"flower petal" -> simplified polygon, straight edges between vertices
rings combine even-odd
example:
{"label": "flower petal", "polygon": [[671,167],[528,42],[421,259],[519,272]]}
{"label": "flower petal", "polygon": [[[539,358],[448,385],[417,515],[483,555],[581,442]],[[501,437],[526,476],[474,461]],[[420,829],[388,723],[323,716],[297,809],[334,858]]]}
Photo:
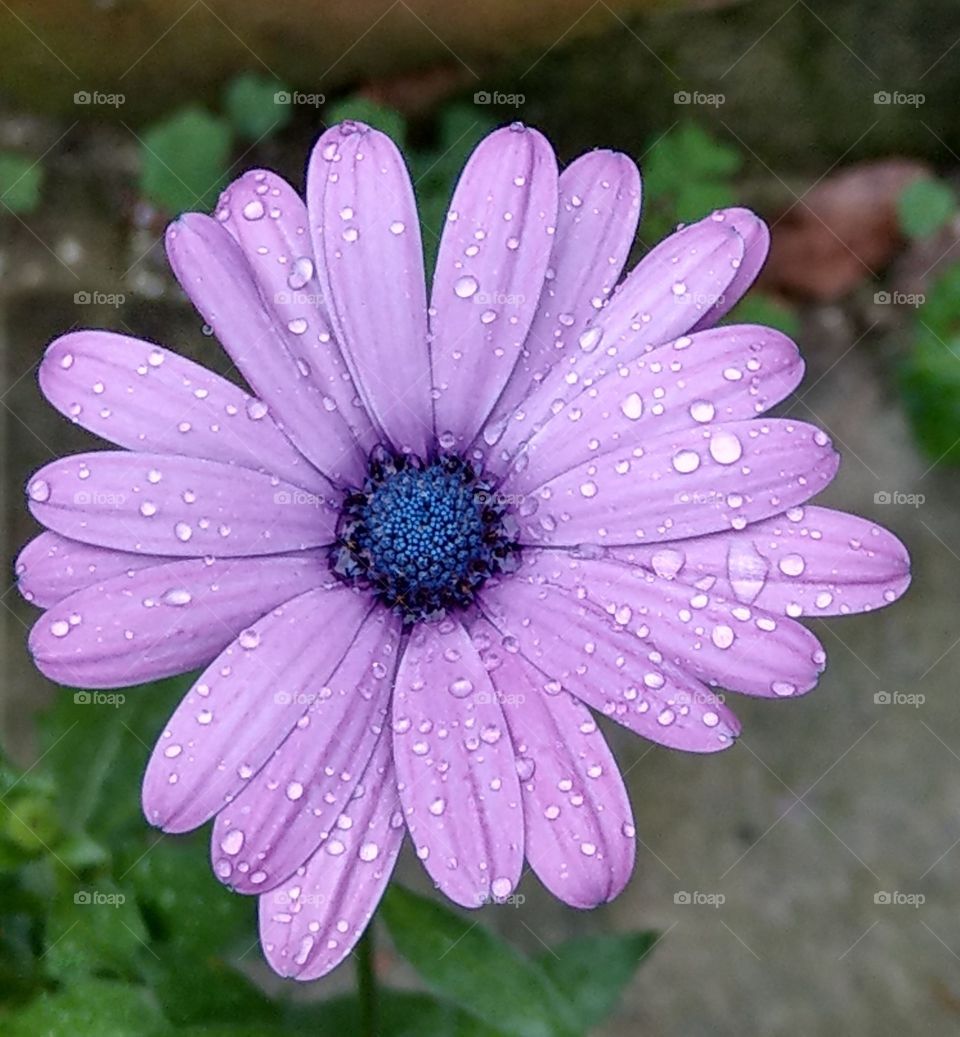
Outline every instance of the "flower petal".
{"label": "flower petal", "polygon": [[151,567],[108,575],[57,602],[33,625],[28,646],[40,671],[58,683],[87,688],[121,687],[189,671],[210,662],[244,629],[287,600],[330,579],[324,552],[299,552],[293,556],[240,559],[139,560],[155,563]]}
{"label": "flower petal", "polygon": [[464,628],[458,622],[415,626],[400,663],[393,696],[393,741],[399,791],[408,828],[424,866],[442,892],[463,907],[476,908],[493,899],[505,899],[520,879],[523,856],[523,830],[519,785],[513,751],[503,714],[485,667]]}
{"label": "flower petal", "polygon": [[389,137],[362,124],[347,121],[323,133],[311,154],[307,182],[310,229],[318,262],[318,275],[335,332],[355,383],[372,419],[399,449],[407,448],[424,457],[431,442],[432,416],[424,270],[419,221],[412,186],[403,158]]}
{"label": "flower petal", "polygon": [[716,212],[712,218],[732,226],[744,242],[744,252],[735,274],[723,294],[696,324],[693,330],[701,330],[715,325],[735,306],[751,287],[766,260],[770,243],[770,233],[766,223],[750,210],[742,208],[730,208]]}
{"label": "flower petal", "polygon": [[484,429],[491,437],[556,363],[576,348],[577,338],[609,296],[619,278],[634,239],[640,214],[641,185],[638,167],[626,154],[600,150],[587,153],[568,166],[559,176],[559,204],[555,240],[549,270],[528,335],[512,375]]}
{"label": "flower petal", "polygon": [[[556,552],[533,553],[523,574],[512,574],[508,590],[526,615],[539,603],[540,610],[555,609],[560,615],[572,608],[598,609],[601,622],[622,627],[626,633],[655,646],[666,659],[700,681],[749,694],[770,697],[800,695],[814,687],[824,667],[825,655],[817,638],[799,623],[720,598],[710,591],[665,580],[638,568],[628,569],[608,559],[576,558]],[[585,616],[581,627],[589,633],[599,621]],[[580,620],[571,618],[571,628]],[[580,652],[588,654],[582,643]]]}
{"label": "flower petal", "polygon": [[[802,503],[823,489],[835,475],[840,461],[828,436],[816,427],[784,418],[725,422],[667,433],[641,446],[622,446],[595,460],[585,461],[525,493],[517,511],[523,541],[572,546],[582,544],[617,545],[673,541],[731,528],[737,529]],[[512,478],[503,483],[505,493],[514,493]]]}
{"label": "flower petal", "polygon": [[495,628],[482,620],[470,630],[476,645],[483,639],[493,648],[491,676],[501,702],[516,752],[523,801],[526,858],[546,887],[566,903],[578,908],[592,908],[617,896],[628,882],[634,865],[635,839],[632,811],[617,764],[589,711],[565,691],[550,695],[545,692],[543,674],[520,654],[498,651],[500,638]]}
{"label": "flower petal", "polygon": [[223,557],[269,554],[332,543],[337,512],[326,499],[247,468],[212,461],[169,455],[103,451],[74,455],[48,463],[29,480],[27,490],[29,509],[44,526],[69,538],[93,544],[153,555],[190,556],[214,555]]}
{"label": "flower petal", "polygon": [[754,417],[783,400],[799,384],[805,367],[795,344],[781,333],[767,327],[742,325],[716,328],[678,339],[604,375],[561,408],[556,409],[538,428],[531,428],[521,456],[514,459],[508,481],[514,494],[538,485],[577,463],[600,457],[621,446],[630,448],[674,430]]}
{"label": "flower petal", "polygon": [[148,556],[85,544],[45,530],[27,544],[16,559],[15,568],[20,594],[29,602],[42,608],[46,608],[81,590],[119,575],[131,573],[177,559],[172,557]]}
{"label": "flower petal", "polygon": [[327,682],[349,647],[370,607],[368,599],[339,585],[312,590],[281,605],[245,631],[208,667],[171,717],[150,758],[143,783],[143,809],[147,820],[169,832],[185,832],[205,822],[234,797],[249,779],[261,769],[307,709],[302,696]]}
{"label": "flower petal", "polygon": [[461,448],[468,444],[490,413],[513,370],[536,313],[553,246],[558,207],[558,180],[556,162],[551,146],[541,134],[518,123],[490,134],[478,145],[462,173],[454,193],[441,238],[431,297],[431,354],[435,403],[435,426],[441,445]]}
{"label": "flower petal", "polygon": [[499,631],[505,652],[519,652],[542,673],[541,687],[547,694],[557,695],[564,689],[604,715],[657,744],[690,752],[714,752],[729,748],[741,728],[734,714],[710,689],[665,658],[650,640],[636,638],[603,614],[563,589],[548,585],[536,586],[515,579],[498,586],[485,586],[481,600],[483,613]]}
{"label": "flower petal", "polygon": [[276,973],[303,981],[317,979],[332,970],[350,953],[368,924],[390,878],[405,832],[396,786],[389,734],[385,732],[378,742],[361,780],[362,794],[350,800],[343,813],[350,824],[324,843],[287,884],[262,895],[259,900],[260,938],[266,958]]}
{"label": "flower petal", "polygon": [[725,598],[778,614],[826,616],[869,611],[886,606],[900,597],[910,584],[910,558],[904,545],[889,531],[857,515],[807,505],[750,525],[742,530],[716,533],[676,545],[676,549],[645,547],[611,549],[612,557],[688,584],[698,584],[706,578],[715,580],[711,591]]}
{"label": "flower petal", "polygon": [[183,357],[145,341],[104,331],[79,331],[64,335],[49,345],[39,369],[39,383],[46,398],[72,421],[118,445],[132,450],[188,456],[237,464],[274,475],[313,491],[329,492],[329,482],[302,457],[270,417],[263,404],[223,378]]}
{"label": "flower petal", "polygon": [[342,419],[363,451],[368,452],[379,439],[363,407],[332,331],[332,323],[323,301],[305,202],[283,178],[267,170],[251,170],[236,180],[221,195],[217,217],[242,248],[266,309],[272,314],[292,356],[296,359],[299,375],[317,389],[326,415],[336,412],[337,418],[323,418],[335,427],[338,442],[343,439]]}
{"label": "flower petal", "polygon": [[622,282],[609,301],[577,339],[577,348],[556,365],[518,409],[521,420],[485,433],[487,445],[496,445],[501,456],[511,456],[531,426],[544,422],[558,403],[566,403],[598,378],[689,332],[723,294],[736,274],[744,253],[744,242],[726,222],[709,217],[672,234],[648,253]]}
{"label": "flower petal", "polygon": [[217,815],[210,840],[215,874],[239,893],[257,893],[273,888],[293,874],[322,842],[337,838],[348,827],[349,815],[344,812],[385,725],[400,633],[400,619],[383,609],[375,609],[364,623],[333,675],[323,687],[307,694],[309,709],[259,774]]}
{"label": "flower petal", "polygon": [[168,228],[166,240],[168,259],[182,287],[263,403],[256,412],[269,413],[300,452],[316,467],[333,480],[357,483],[365,470],[365,460],[353,432],[337,410],[325,403],[325,395],[311,377],[310,350],[263,304],[256,280],[238,243],[219,222],[201,214],[187,212]]}

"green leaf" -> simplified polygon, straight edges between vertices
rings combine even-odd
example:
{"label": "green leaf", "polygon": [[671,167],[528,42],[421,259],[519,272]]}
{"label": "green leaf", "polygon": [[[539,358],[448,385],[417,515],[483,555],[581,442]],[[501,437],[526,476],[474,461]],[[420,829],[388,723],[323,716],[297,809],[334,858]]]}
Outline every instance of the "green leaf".
{"label": "green leaf", "polygon": [[918,238],[929,236],[942,228],[952,218],[957,208],[957,201],[952,189],[945,182],[932,178],[920,178],[905,186],[897,201],[897,210],[900,228],[907,237]]}
{"label": "green leaf", "polygon": [[757,324],[774,328],[794,339],[798,337],[800,330],[800,321],[794,309],[781,303],[769,295],[754,290],[741,300],[723,320],[724,324],[742,323]]}
{"label": "green leaf", "polygon": [[413,965],[431,988],[470,1015],[512,1037],[564,1037],[578,1033],[575,1016],[542,969],[473,919],[468,920],[436,902],[394,885],[383,899],[380,911],[398,952]]}
{"label": "green leaf", "polygon": [[594,936],[570,940],[539,956],[537,961],[575,1011],[580,1027],[585,1031],[591,1030],[615,1010],[622,991],[657,940],[658,933],[643,932]]}
{"label": "green leaf", "polygon": [[44,171],[40,162],[27,156],[12,152],[0,152],[0,213],[4,207],[14,213],[28,213],[34,210],[39,204]]}
{"label": "green leaf", "polygon": [[227,121],[198,108],[189,107],[150,127],[141,138],[141,190],[150,200],[172,213],[198,209],[205,210],[212,208],[221,189],[225,184],[232,142],[232,129]]}
{"label": "green leaf", "polygon": [[143,988],[100,980],[85,980],[71,985],[58,992],[44,994],[24,1008],[5,1017],[3,1030],[5,1037],[157,1037],[165,1028],[164,1021],[154,1001]]}
{"label": "green leaf", "polygon": [[105,877],[93,883],[85,883],[61,890],[47,923],[45,962],[50,975],[65,982],[71,982],[81,975],[108,975],[129,978],[141,978],[140,960],[149,952],[147,948],[148,935],[132,893]]}
{"label": "green leaf", "polygon": [[287,87],[277,79],[250,72],[236,77],[228,84],[224,96],[225,111],[238,136],[253,141],[258,141],[285,127],[291,121],[290,93]]}
{"label": "green leaf", "polygon": [[328,105],[325,120],[329,126],[347,119],[362,122],[389,135],[402,151],[406,140],[406,127],[404,117],[396,110],[379,104],[365,97],[357,95]]}

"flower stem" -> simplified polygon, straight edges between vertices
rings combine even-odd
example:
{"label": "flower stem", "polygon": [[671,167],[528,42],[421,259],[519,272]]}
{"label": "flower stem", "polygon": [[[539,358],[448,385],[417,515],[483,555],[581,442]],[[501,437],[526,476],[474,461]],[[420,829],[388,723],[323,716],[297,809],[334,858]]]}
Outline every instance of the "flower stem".
{"label": "flower stem", "polygon": [[360,1005],[360,1034],[364,1037],[377,1037],[377,983],[374,962],[374,946],[373,927],[372,920],[357,945],[357,974],[358,998]]}

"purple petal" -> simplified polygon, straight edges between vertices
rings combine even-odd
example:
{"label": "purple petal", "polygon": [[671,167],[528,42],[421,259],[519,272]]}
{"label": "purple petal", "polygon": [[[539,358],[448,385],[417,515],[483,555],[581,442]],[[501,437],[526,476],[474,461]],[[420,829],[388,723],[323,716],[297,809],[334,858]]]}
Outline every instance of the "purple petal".
{"label": "purple petal", "polygon": [[[311,351],[299,335],[280,324],[273,312],[264,305],[255,279],[239,244],[219,222],[201,214],[187,213],[167,229],[167,256],[180,284],[263,403],[257,409],[257,413],[270,413],[300,452],[323,473],[336,481],[357,482],[365,471],[365,460],[352,431],[314,381],[309,360]],[[319,347],[326,351],[327,345],[318,340]]]}
{"label": "purple petal", "polygon": [[[673,541],[731,528],[736,529],[802,503],[823,489],[835,475],[840,460],[827,435],[812,425],[785,419],[731,421],[669,432],[643,445],[620,447],[595,460],[585,461],[525,493],[517,511],[523,541],[572,546],[582,544],[619,545]],[[507,494],[514,492],[511,478],[502,485]]]}
{"label": "purple petal", "polygon": [[269,554],[332,543],[337,513],[324,498],[247,468],[180,456],[103,451],[74,455],[48,463],[30,479],[27,486],[28,504],[33,515],[47,528],[77,541],[146,554],[195,557],[205,555],[228,556]]}
{"label": "purple petal", "polygon": [[400,620],[384,609],[373,610],[331,678],[323,687],[309,693],[309,710],[259,774],[216,816],[211,839],[212,860],[216,876],[240,893],[257,893],[273,888],[293,874],[322,842],[336,838],[348,825],[350,815],[344,813],[385,724],[400,632]]}
{"label": "purple petal", "polygon": [[497,664],[490,672],[505,714],[516,753],[523,800],[526,858],[546,887],[568,905],[589,909],[616,897],[628,882],[634,865],[635,837],[631,807],[617,764],[589,711],[564,691],[550,696],[543,690],[544,676],[520,654],[499,651],[500,635],[483,621],[471,630],[475,645],[483,638],[492,648]]}
{"label": "purple petal", "polygon": [[245,631],[210,665],[177,708],[154,749],[143,782],[143,810],[148,821],[170,832],[182,832],[197,827],[226,805],[262,767],[308,709],[303,698],[329,680],[369,610],[369,600],[339,585],[310,591],[285,603]]}
{"label": "purple petal", "polygon": [[640,639],[615,624],[609,617],[562,589],[547,585],[535,587],[520,579],[496,587],[488,585],[482,593],[482,610],[501,633],[504,652],[519,652],[542,673],[541,689],[553,696],[565,689],[588,705],[645,738],[667,747],[698,753],[715,752],[729,747],[741,728],[731,710],[705,685],[668,660],[649,639]]}
{"label": "purple petal", "polygon": [[699,330],[713,326],[723,318],[749,290],[766,260],[770,242],[770,233],[766,223],[750,210],[742,208],[719,210],[709,218],[731,225],[744,241],[744,252],[735,275],[720,299],[699,320],[693,330]]}
{"label": "purple petal", "polygon": [[[513,574],[507,590],[519,604],[522,600],[529,615],[543,593],[548,600],[539,607],[553,609],[562,615],[564,608],[596,608],[608,624],[613,623],[635,637],[655,645],[665,658],[702,682],[749,694],[770,697],[803,694],[815,685],[824,666],[825,654],[815,636],[799,623],[720,598],[710,590],[667,581],[636,567],[629,569],[611,560],[565,556],[556,552],[540,552],[531,556],[523,574]],[[583,622],[587,631],[597,623],[590,617]]]}
{"label": "purple petal", "polygon": [[609,372],[549,416],[529,437],[508,479],[513,493],[537,486],[569,468],[572,462],[598,458],[619,447],[633,447],[675,430],[755,417],[784,399],[799,384],[805,366],[794,343],[779,332],[762,326],[731,326],[704,331],[660,347],[613,372]]}
{"label": "purple petal", "polygon": [[348,802],[343,815],[350,823],[325,842],[286,885],[262,895],[259,900],[260,937],[264,953],[272,968],[281,975],[304,981],[320,978],[338,965],[349,954],[367,926],[391,876],[405,831],[396,790],[389,735],[385,733],[379,740],[361,781],[362,793]]}
{"label": "purple petal", "polygon": [[910,560],[906,548],[892,533],[870,521],[850,514],[814,506],[792,508],[783,514],[747,526],[744,530],[717,533],[668,548],[646,547],[611,549],[616,558],[687,584],[698,584],[705,579],[715,580],[711,591],[725,598],[778,614],[826,616],[864,612],[883,607],[899,598],[910,584]]}
{"label": "purple petal", "polygon": [[121,687],[192,670],[211,661],[244,629],[287,600],[330,579],[323,552],[300,552],[295,556],[240,559],[139,560],[155,563],[150,567],[105,577],[59,601],[37,620],[30,634],[29,647],[38,668],[50,679],[62,684],[90,688]]}
{"label": "purple petal", "polygon": [[594,151],[581,156],[563,171],[559,179],[559,203],[555,243],[545,284],[520,357],[486,427],[489,435],[511,416],[517,406],[554,365],[576,347],[579,335],[609,296],[619,278],[634,239],[639,218],[641,193],[640,174],[634,162],[626,155],[608,151]]}
{"label": "purple petal", "polygon": [[576,348],[548,373],[541,383],[519,407],[520,422],[510,421],[504,429],[491,429],[484,435],[488,446],[497,445],[499,455],[510,457],[531,427],[545,421],[558,402],[565,403],[603,375],[615,371],[661,345],[686,335],[723,294],[736,274],[744,252],[744,242],[731,227],[710,217],[679,231],[660,243],[637,264],[609,301],[577,339]]}
{"label": "purple petal", "polygon": [[316,390],[323,406],[326,434],[333,434],[339,442],[350,442],[344,438],[347,429],[365,452],[372,448],[379,439],[359,399],[342,354],[332,334],[332,323],[323,301],[310,232],[306,204],[283,178],[267,170],[252,170],[231,184],[221,196],[217,217],[238,242],[257,283],[264,306],[271,313],[286,342],[288,352],[297,360],[298,374]]}
{"label": "purple petal", "polygon": [[177,559],[172,557],[148,556],[85,544],[46,530],[29,542],[22,550],[15,563],[19,591],[25,600],[45,609],[81,590],[119,575],[131,573]]}
{"label": "purple petal", "polygon": [[267,413],[263,404],[221,377],[175,353],[138,339],[103,331],[79,331],[62,336],[49,346],[39,369],[39,383],[46,398],[72,421],[120,446],[133,450],[182,455],[232,463],[272,474],[316,492],[328,492],[329,482],[301,456]]}
{"label": "purple petal", "polygon": [[536,131],[517,124],[491,133],[477,147],[463,171],[454,193],[441,238],[431,298],[431,338],[436,430],[443,446],[461,447],[469,443],[488,416],[512,372],[534,318],[550,260],[558,212],[558,180],[555,156],[547,140]]}
{"label": "purple petal", "polygon": [[321,136],[311,155],[307,183],[310,229],[318,262],[318,275],[337,337],[368,413],[398,449],[408,448],[423,457],[428,450],[432,420],[429,355],[427,341],[425,282],[419,220],[411,183],[401,153],[387,136],[362,124],[349,122],[334,127]]}
{"label": "purple petal", "polygon": [[523,857],[523,831],[519,784],[511,742],[496,694],[476,648],[461,625],[447,622],[440,624],[422,624],[414,629],[400,663],[393,696],[393,741],[399,791],[408,828],[421,861],[441,891],[463,907],[476,908],[493,899],[505,899],[519,881]]}

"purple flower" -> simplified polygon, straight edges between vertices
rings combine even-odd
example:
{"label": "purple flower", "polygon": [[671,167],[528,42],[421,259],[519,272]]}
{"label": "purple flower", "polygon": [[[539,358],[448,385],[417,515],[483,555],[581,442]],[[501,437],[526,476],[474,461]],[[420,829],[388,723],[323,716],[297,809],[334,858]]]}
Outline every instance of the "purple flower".
{"label": "purple flower", "polygon": [[54,341],[39,368],[42,391],[67,417],[128,450],[85,453],[49,463],[28,482],[29,509],[48,530],[26,547],[17,565],[23,595],[46,609],[29,636],[36,665],[54,681],[113,688],[206,666],[161,735],[146,772],[142,798],[147,819],[169,832],[185,832],[213,818],[212,868],[233,890],[260,895],[261,940],[271,965],[284,975],[315,979],[343,960],[365,927],[387,883],[405,831],[437,887],[466,908],[511,895],[526,859],[546,886],[570,905],[588,908],[617,896],[633,870],[635,829],[623,781],[590,709],[664,746],[702,753],[729,747],[740,727],[715,687],[776,699],[810,691],[826,662],[820,643],[796,618],[860,612],[893,602],[909,585],[908,554],[890,533],[859,517],[805,504],[834,477],[839,459],[823,431],[795,419],[761,417],[799,385],[804,366],[792,341],[768,327],[717,324],[750,286],[767,253],[768,230],[752,212],[730,208],[676,232],[618,284],[640,217],[640,174],[625,155],[595,150],[558,173],[552,148],[537,131],[517,125],[490,134],[467,163],[446,220],[428,305],[415,197],[400,153],[385,135],[348,122],[322,135],[309,162],[306,204],[274,173],[248,172],[225,192],[214,218],[190,213],[171,225],[166,242],[174,273],[256,396],[166,349],[117,334],[81,330]]}

